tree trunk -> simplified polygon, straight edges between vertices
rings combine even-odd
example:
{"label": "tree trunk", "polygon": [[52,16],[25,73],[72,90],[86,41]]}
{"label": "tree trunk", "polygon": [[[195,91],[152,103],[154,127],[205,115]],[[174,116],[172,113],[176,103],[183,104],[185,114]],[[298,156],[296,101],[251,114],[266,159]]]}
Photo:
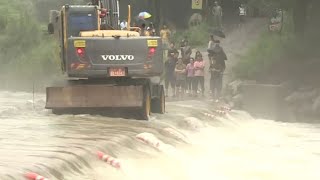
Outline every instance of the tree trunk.
{"label": "tree trunk", "polygon": [[310,0],[295,0],[294,8],[293,9],[293,13],[294,29],[297,36],[302,37],[304,34],[306,28],[307,14],[307,9],[309,1]]}

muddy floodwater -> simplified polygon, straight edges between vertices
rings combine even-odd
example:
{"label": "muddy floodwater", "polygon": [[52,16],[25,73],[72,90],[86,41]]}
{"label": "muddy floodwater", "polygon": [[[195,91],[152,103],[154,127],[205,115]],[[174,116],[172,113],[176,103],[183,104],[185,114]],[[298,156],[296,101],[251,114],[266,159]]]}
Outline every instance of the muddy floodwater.
{"label": "muddy floodwater", "polygon": [[[45,94],[35,94],[34,101],[31,93],[0,91],[0,180],[25,180],[26,173],[32,172],[52,180],[303,180],[320,180],[320,128],[318,124],[296,123],[286,123],[269,120],[255,119],[245,112],[233,110],[224,115],[219,113],[213,103],[205,99],[174,102],[167,102],[167,113],[163,115],[153,115],[149,122],[95,115],[65,115],[57,116],[44,109],[45,101]],[[255,19],[246,24],[244,29],[237,29],[229,33],[222,44],[228,56],[226,74],[223,81],[232,80],[231,72],[232,68],[240,58],[265,29],[265,22],[260,19]],[[97,157],[98,151],[103,153],[105,162]],[[206,79],[209,79],[208,70],[206,70]],[[208,91],[209,82],[205,86]],[[207,56],[205,50],[203,56]]]}
{"label": "muddy floodwater", "polygon": [[[0,92],[0,146],[0,179],[24,179],[25,173],[34,172],[51,180],[80,180],[84,179],[93,180],[166,180],[191,180],[208,179],[231,180],[302,180],[320,180],[320,139],[319,126],[300,123],[284,123],[268,120],[254,119],[244,112],[233,110],[222,116],[217,112],[210,101],[194,101],[168,102],[166,115],[153,115],[150,122],[108,117],[96,115],[67,115],[57,116],[44,109],[44,95],[36,94],[33,104],[32,94],[17,92]],[[98,158],[97,153],[99,151],[114,157],[120,166],[116,168]],[[149,144],[137,138],[137,134],[150,140]]]}

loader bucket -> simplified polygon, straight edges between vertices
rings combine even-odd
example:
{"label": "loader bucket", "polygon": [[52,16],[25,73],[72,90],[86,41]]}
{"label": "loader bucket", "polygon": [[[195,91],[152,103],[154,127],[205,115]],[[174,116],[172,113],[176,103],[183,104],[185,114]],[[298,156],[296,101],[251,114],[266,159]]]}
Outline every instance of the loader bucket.
{"label": "loader bucket", "polygon": [[127,108],[138,108],[143,106],[143,86],[121,86],[99,85],[79,85],[77,86],[53,87],[47,87],[46,92],[46,109],[51,109],[74,108],[114,108],[112,107],[118,108],[122,107]]}

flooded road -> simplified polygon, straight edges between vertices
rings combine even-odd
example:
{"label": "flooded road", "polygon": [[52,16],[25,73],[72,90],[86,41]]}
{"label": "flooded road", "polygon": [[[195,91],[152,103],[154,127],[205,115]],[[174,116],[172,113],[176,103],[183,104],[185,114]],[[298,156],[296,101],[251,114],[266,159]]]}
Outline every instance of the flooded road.
{"label": "flooded road", "polygon": [[[0,130],[0,179],[23,179],[26,172],[34,172],[50,179],[83,179],[94,180],[109,179],[122,180],[151,179],[155,180],[174,179],[190,180],[205,179],[234,180],[269,179],[302,179],[315,180],[320,178],[320,173],[316,169],[320,164],[320,139],[319,126],[306,124],[288,123],[282,123],[269,120],[255,120],[243,111],[231,111],[226,115],[220,117],[214,109],[211,102],[199,101],[169,102],[167,105],[168,113],[164,115],[153,115],[151,122],[138,121],[89,115],[69,115],[57,116],[43,109],[44,103],[44,95],[35,94],[35,104],[32,103],[32,94],[16,92],[0,92]],[[117,169],[97,157],[98,150],[118,159],[121,168]],[[139,134],[147,139],[154,135],[153,143],[148,144],[135,137]]]}

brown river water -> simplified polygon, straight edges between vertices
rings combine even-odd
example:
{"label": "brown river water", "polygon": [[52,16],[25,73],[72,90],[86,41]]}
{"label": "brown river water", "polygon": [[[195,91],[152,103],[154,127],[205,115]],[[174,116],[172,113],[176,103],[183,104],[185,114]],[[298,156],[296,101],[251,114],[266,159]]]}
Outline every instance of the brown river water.
{"label": "brown river water", "polygon": [[[167,113],[163,115],[152,115],[151,121],[147,122],[118,118],[110,118],[99,115],[55,115],[43,108],[45,96],[37,93],[33,102],[32,94],[20,92],[2,92],[0,94],[0,146],[0,179],[25,179],[24,175],[28,172],[34,172],[51,180],[106,180],[172,180],[189,180],[208,179],[231,180],[302,180],[320,180],[320,173],[318,169],[320,165],[320,137],[319,126],[314,124],[294,123],[286,123],[269,120],[255,119],[245,112],[233,110],[224,116],[210,117],[216,113],[211,101],[198,101],[192,100],[176,102],[167,102]],[[97,155],[98,150],[118,159],[121,165],[119,170],[99,159]],[[136,136],[142,133],[151,133],[161,145],[155,147],[138,140]],[[171,128],[171,134],[165,128]]]}
{"label": "brown river water", "polygon": [[[36,93],[33,102],[33,95],[29,93],[0,91],[0,180],[25,180],[25,173],[33,172],[52,180],[206,180],[302,180],[320,180],[320,126],[316,124],[298,123],[287,123],[270,120],[254,119],[247,112],[233,110],[224,116],[211,117],[217,115],[213,103],[205,99],[174,102],[167,102],[167,113],[163,115],[152,115],[151,121],[147,122],[120,118],[111,118],[107,116],[82,114],[78,115],[65,115],[57,116],[44,109],[45,101],[45,95]],[[232,68],[251,44],[256,40],[265,27],[265,22],[260,19],[255,19],[246,25],[244,30],[236,30],[230,33],[222,43],[228,55],[226,81],[233,78],[229,74]],[[98,150],[115,158],[120,164],[119,170],[99,159],[97,155]],[[151,144],[147,144],[136,137],[137,136],[148,139]]]}

